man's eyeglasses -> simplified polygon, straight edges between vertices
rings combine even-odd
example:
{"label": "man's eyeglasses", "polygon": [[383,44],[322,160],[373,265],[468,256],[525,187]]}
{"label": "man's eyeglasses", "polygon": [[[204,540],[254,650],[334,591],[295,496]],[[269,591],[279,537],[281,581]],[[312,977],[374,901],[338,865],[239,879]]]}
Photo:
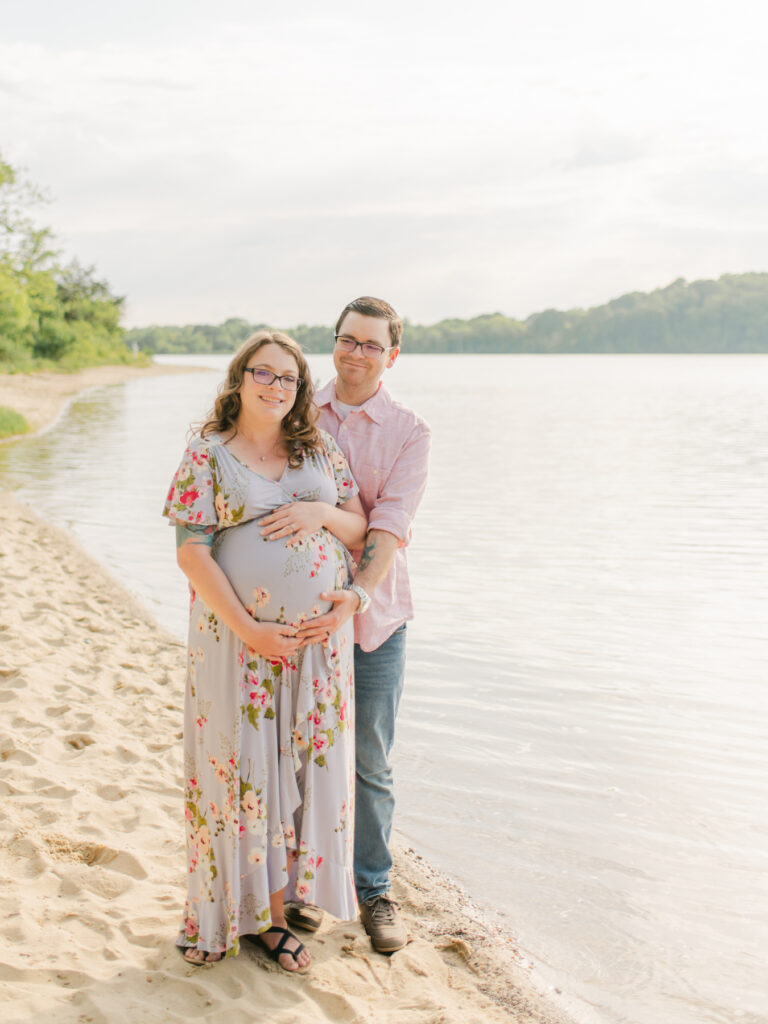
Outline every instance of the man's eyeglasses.
{"label": "man's eyeglasses", "polygon": [[302,378],[289,374],[283,375],[279,375],[268,370],[259,368],[247,368],[243,372],[250,373],[255,383],[268,386],[273,384],[276,380],[280,382],[282,389],[288,391],[297,391],[303,382]]}
{"label": "man's eyeglasses", "polygon": [[359,346],[363,354],[371,358],[380,358],[384,352],[389,351],[391,347],[385,348],[373,342],[361,342],[351,337],[340,335],[335,337],[335,343],[343,352],[352,353]]}

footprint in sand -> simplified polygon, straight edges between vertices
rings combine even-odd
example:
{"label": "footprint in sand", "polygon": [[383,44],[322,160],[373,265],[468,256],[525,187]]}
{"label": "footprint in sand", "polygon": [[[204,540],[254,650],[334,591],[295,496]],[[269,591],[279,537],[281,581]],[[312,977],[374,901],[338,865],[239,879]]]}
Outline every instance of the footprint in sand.
{"label": "footprint in sand", "polygon": [[32,790],[37,795],[59,800],[68,799],[76,795],[77,790],[73,789],[69,789],[59,784],[54,783],[48,778],[39,776],[32,780]]}
{"label": "footprint in sand", "polygon": [[19,748],[11,738],[3,740],[0,749],[0,760],[5,761],[12,760],[18,764],[29,766],[36,763],[36,758],[32,757],[29,753]]}
{"label": "footprint in sand", "polygon": [[174,741],[173,743],[147,743],[147,750],[151,752],[156,752],[160,753],[170,749],[175,748],[176,745]]}
{"label": "footprint in sand", "polygon": [[81,750],[95,742],[93,738],[84,734],[73,734],[66,737],[65,742],[70,746],[77,750]]}
{"label": "footprint in sand", "polygon": [[134,763],[140,760],[140,756],[121,745],[116,747],[116,752],[120,761],[127,763]]}
{"label": "footprint in sand", "polygon": [[18,832],[8,844],[7,848],[12,856],[18,858],[21,863],[21,870],[24,877],[35,877],[43,873],[46,869],[47,865],[36,842],[23,832]]}
{"label": "footprint in sand", "polygon": [[38,803],[31,803],[27,805],[27,811],[34,814],[36,823],[41,826],[47,826],[56,823],[60,823],[61,814],[59,809],[51,808],[44,804]]}
{"label": "footprint in sand", "polygon": [[116,785],[112,784],[98,786],[96,790],[96,795],[105,800],[110,801],[115,801],[123,799],[127,796],[125,791],[121,789]]}
{"label": "footprint in sand", "polygon": [[0,669],[0,678],[2,678],[5,686],[9,687],[12,691],[25,688],[26,682],[22,675],[21,670],[17,668],[4,667]]}
{"label": "footprint in sand", "polygon": [[71,705],[65,704],[57,706],[51,706],[46,709],[46,714],[50,717],[60,717],[71,710]]}
{"label": "footprint in sand", "polygon": [[41,837],[48,851],[54,858],[83,863],[90,867],[97,865],[137,879],[143,879],[149,876],[136,857],[129,853],[102,844],[89,842],[58,834],[49,834]]}

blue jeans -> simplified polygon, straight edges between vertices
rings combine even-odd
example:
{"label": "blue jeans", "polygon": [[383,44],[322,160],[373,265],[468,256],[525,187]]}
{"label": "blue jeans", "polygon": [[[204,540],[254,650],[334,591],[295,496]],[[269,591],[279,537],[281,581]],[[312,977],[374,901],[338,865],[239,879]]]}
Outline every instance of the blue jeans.
{"label": "blue jeans", "polygon": [[404,682],[406,627],[404,623],[378,649],[364,653],[357,644],[354,653],[355,677],[356,792],[354,871],[358,899],[363,902],[388,891],[392,862],[389,845],[394,809],[393,779],[389,759],[394,739],[395,721]]}

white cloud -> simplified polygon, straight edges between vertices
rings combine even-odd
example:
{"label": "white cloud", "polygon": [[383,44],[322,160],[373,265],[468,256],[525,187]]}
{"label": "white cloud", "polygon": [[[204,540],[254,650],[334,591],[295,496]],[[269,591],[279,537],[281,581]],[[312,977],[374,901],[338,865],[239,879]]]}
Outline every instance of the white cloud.
{"label": "white cloud", "polygon": [[15,4],[0,47],[2,153],[55,195],[49,219],[67,246],[127,294],[130,320],[214,320],[237,314],[284,323],[330,319],[338,303],[357,291],[382,291],[415,321],[497,310],[523,316],[542,306],[588,305],[624,290],[739,269],[764,269],[762,178],[768,144],[761,129],[767,81],[761,47],[762,7],[738,2],[713,18],[692,2],[648,4],[628,23],[626,8],[596,0],[577,6],[551,1],[521,12],[479,0],[470,11],[396,1],[378,16],[346,3],[294,4],[290,13],[254,11],[254,4],[225,2],[214,17],[202,3],[135,4],[129,26],[114,12],[76,0],[64,18],[60,4]]}

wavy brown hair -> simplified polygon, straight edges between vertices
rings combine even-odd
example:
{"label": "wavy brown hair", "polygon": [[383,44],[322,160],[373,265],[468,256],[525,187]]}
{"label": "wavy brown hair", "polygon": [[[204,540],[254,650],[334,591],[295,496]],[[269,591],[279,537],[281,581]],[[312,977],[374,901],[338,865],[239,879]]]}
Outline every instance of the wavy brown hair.
{"label": "wavy brown hair", "polygon": [[213,433],[234,435],[237,431],[237,421],[241,408],[240,390],[244,380],[245,369],[253,356],[266,344],[276,344],[296,360],[299,376],[302,381],[296,394],[296,399],[291,409],[283,419],[281,425],[288,452],[288,464],[295,469],[300,466],[306,453],[322,451],[322,442],[316,425],[317,413],[313,403],[314,389],[308,365],[299,345],[285,333],[262,330],[257,332],[246,340],[230,362],[225,379],[220,387],[213,409],[200,429],[200,436],[205,437]]}

